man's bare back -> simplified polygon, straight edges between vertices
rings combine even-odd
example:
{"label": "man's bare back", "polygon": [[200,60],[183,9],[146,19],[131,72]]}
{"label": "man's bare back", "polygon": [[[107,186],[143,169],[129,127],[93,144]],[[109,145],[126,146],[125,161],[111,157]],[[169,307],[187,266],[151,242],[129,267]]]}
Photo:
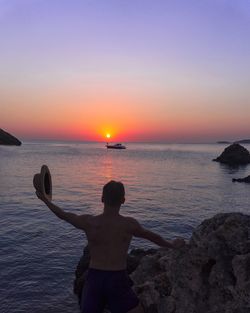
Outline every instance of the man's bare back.
{"label": "man's bare back", "polygon": [[126,269],[126,261],[128,249],[133,235],[131,229],[132,229],[130,219],[120,215],[109,215],[101,214],[97,216],[90,216],[87,220],[85,231],[87,236],[90,252],[91,258],[90,263],[90,267],[92,268],[104,270],[121,270]]}
{"label": "man's bare back", "polygon": [[[125,201],[125,193],[123,184],[118,182],[111,181],[103,187],[102,201],[104,205],[103,213],[99,215],[95,216],[87,214],[77,215],[73,213],[66,212],[51,202],[43,195],[37,191],[38,198],[42,200],[57,217],[66,221],[79,229],[83,230],[86,234],[90,251],[90,269],[106,273],[110,272],[116,273],[125,272],[127,255],[130,243],[133,236],[146,239],[162,247],[176,249],[186,244],[182,239],[176,239],[172,242],[164,239],[159,235],[141,226],[136,219],[120,215],[119,211],[121,206]],[[135,295],[132,291],[128,285],[128,297],[122,305],[122,297],[124,290],[120,292],[121,301],[120,306],[130,308],[125,312],[143,312]],[[88,312],[95,313],[94,307],[98,299],[94,302],[90,303],[85,307],[84,312]],[[93,296],[87,295],[85,303]],[[95,271],[92,275],[97,275]],[[90,294],[93,295],[93,289]],[[110,303],[112,307],[112,299]],[[100,309],[100,307],[95,310]]]}

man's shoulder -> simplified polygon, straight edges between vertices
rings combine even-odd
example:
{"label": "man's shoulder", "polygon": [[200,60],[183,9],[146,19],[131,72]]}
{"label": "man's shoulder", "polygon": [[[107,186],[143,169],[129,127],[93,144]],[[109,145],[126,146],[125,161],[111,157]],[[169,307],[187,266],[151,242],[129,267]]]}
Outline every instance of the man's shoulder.
{"label": "man's shoulder", "polygon": [[100,217],[100,215],[86,214],[82,215],[85,216],[86,220],[88,220],[88,222],[93,222],[99,219]]}
{"label": "man's shoulder", "polygon": [[121,216],[127,224],[132,225],[134,225],[138,223],[138,221],[133,217],[129,216],[125,216],[121,215]]}
{"label": "man's shoulder", "polygon": [[87,214],[83,214],[79,216],[78,215],[79,221],[80,221],[82,225],[86,230],[92,227],[98,223],[98,215]]}
{"label": "man's shoulder", "polygon": [[93,215],[89,214],[82,214],[77,216],[80,218],[85,219],[89,219],[93,217]]}
{"label": "man's shoulder", "polygon": [[91,224],[95,222],[97,217],[98,217],[97,215],[87,214],[81,214],[83,215],[78,215],[79,220],[85,224],[87,225]]}

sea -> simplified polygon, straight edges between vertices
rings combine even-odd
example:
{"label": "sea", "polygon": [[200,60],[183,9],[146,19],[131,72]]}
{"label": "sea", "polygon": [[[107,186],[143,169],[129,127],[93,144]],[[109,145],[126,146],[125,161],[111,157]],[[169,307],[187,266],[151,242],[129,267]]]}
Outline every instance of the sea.
{"label": "sea", "polygon": [[[126,143],[127,150],[107,150],[104,143],[56,142],[25,142],[19,147],[0,146],[0,313],[48,313],[68,313],[79,312],[77,299],[73,292],[73,284],[76,267],[86,244],[86,237],[83,232],[60,220],[36,197],[32,182],[34,174],[40,172],[41,165],[46,164],[50,168],[53,188],[53,202],[65,210],[79,214],[87,213],[96,215],[102,212],[101,194],[103,185],[112,179],[124,182],[126,193],[126,201],[121,210],[121,214],[134,217],[145,227],[160,234],[168,240],[179,236],[189,239],[193,231],[202,221],[222,212],[238,212],[249,213],[250,185],[231,182],[233,177],[244,177],[250,174],[250,166],[230,167],[211,161],[223,151],[226,146],[222,144],[176,144]],[[131,248],[147,248],[156,247],[153,243],[136,239],[131,242]],[[250,146],[244,145],[249,151]]]}

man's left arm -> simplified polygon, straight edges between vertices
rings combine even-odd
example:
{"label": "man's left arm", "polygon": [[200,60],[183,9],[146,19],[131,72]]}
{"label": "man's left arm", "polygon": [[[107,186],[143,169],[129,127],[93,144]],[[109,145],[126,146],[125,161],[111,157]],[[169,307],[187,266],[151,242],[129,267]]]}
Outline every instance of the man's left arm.
{"label": "man's left arm", "polygon": [[184,246],[185,245],[185,241],[181,238],[175,238],[177,239],[171,241],[167,240],[165,240],[162,236],[143,227],[142,227],[136,219],[129,217],[129,219],[131,227],[132,234],[133,236],[146,239],[160,246],[161,247],[174,249],[178,249]]}
{"label": "man's left arm", "polygon": [[73,225],[74,227],[85,230],[86,229],[87,221],[90,216],[91,215],[85,214],[81,215],[73,214],[75,213],[66,212],[63,210],[58,206],[54,204],[41,194],[42,193],[36,192],[38,198],[47,205],[48,208],[59,218]]}

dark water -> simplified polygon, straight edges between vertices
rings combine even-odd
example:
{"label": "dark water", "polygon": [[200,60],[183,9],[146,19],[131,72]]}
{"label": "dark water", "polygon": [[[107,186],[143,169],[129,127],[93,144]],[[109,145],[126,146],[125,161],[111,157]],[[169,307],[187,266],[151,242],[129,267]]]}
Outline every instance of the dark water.
{"label": "dark water", "polygon": [[[52,143],[26,143],[19,147],[0,147],[0,277],[0,313],[23,312],[42,312],[67,313],[78,312],[77,300],[72,291],[74,271],[86,242],[84,234],[58,219],[35,197],[32,183],[33,175],[39,171],[42,164],[47,164],[51,170],[53,183],[53,196],[55,203],[67,210],[77,213],[84,212],[98,214],[103,209],[100,201],[103,184],[112,179],[124,181],[126,189],[126,202],[122,209],[123,214],[134,216],[145,226],[167,238],[178,236],[189,238],[193,230],[204,218],[208,218],[219,212],[249,212],[250,185],[231,182],[232,177],[243,177],[250,174],[250,167],[230,168],[210,161],[224,150],[224,145],[182,145],[150,144],[128,144],[128,150],[106,150],[102,144]],[[134,240],[131,247],[147,247],[152,245],[146,241]]]}

